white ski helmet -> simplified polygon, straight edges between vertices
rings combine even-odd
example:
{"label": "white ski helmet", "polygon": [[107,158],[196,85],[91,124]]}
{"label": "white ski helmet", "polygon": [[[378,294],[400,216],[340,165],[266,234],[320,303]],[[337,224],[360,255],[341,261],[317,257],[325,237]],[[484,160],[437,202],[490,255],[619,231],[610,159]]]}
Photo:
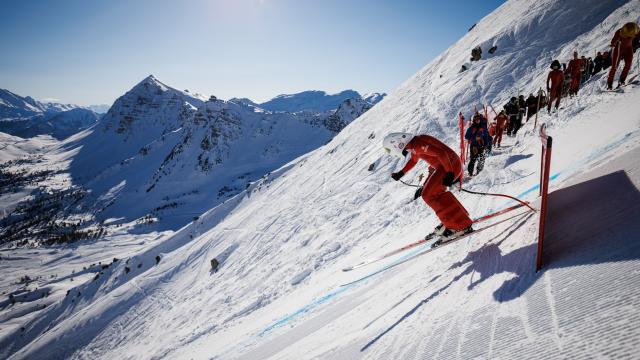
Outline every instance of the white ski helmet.
{"label": "white ski helmet", "polygon": [[397,156],[404,157],[403,151],[408,142],[415,137],[409,133],[390,133],[384,138],[383,143],[384,148],[387,152]]}

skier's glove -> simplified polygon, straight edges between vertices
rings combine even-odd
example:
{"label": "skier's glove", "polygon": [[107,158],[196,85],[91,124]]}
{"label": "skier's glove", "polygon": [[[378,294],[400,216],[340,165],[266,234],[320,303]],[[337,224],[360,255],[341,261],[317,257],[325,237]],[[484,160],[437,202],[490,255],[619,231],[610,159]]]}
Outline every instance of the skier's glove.
{"label": "skier's glove", "polygon": [[394,179],[396,181],[400,180],[400,178],[401,178],[405,175],[403,171],[399,171],[391,174],[392,179]]}
{"label": "skier's glove", "polygon": [[454,173],[452,172],[447,172],[444,177],[443,180],[443,185],[449,187],[451,187],[453,184],[455,179],[454,178]]}

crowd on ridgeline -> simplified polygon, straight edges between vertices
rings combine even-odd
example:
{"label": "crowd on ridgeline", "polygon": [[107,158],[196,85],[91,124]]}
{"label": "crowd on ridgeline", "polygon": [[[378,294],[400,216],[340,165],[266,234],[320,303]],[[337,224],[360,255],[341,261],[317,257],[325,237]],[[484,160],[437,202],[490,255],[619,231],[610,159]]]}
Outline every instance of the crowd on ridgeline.
{"label": "crowd on ridgeline", "polygon": [[[576,50],[567,64],[561,64],[559,60],[552,61],[546,83],[546,93],[541,87],[536,94],[532,93],[526,98],[522,95],[512,97],[498,113],[490,106],[484,108],[484,115],[476,110],[468,127],[464,131],[464,116],[460,113],[460,125],[466,141],[461,143],[461,155],[431,135],[416,135],[408,133],[390,133],[383,139],[383,146],[387,152],[405,158],[410,157],[402,169],[391,174],[392,179],[398,181],[421,160],[429,163],[429,174],[424,182],[416,191],[415,198],[422,197],[426,204],[433,209],[441,222],[425,239],[429,239],[435,235],[440,236],[440,242],[454,239],[474,231],[469,213],[448,189],[461,181],[464,173],[465,153],[469,155],[467,169],[469,176],[475,176],[483,170],[486,156],[492,153],[493,146],[500,148],[504,133],[508,136],[514,137],[523,125],[535,115],[546,106],[549,114],[553,105],[557,111],[560,105],[561,98],[577,96],[581,86],[594,75],[608,69],[607,89],[612,90],[614,79],[619,66],[623,60],[624,65],[619,78],[618,87],[625,86],[633,59],[633,54],[640,44],[640,30],[634,22],[626,24],[615,32],[610,44],[610,50],[596,53],[595,58],[580,56]],[[473,49],[471,61],[480,61],[482,50],[478,47]],[[490,123],[488,119],[489,107],[495,116]],[[490,51],[496,51],[495,45]],[[422,174],[418,179],[422,183]]]}
{"label": "crowd on ridgeline", "polygon": [[581,86],[593,76],[608,69],[607,84],[607,89],[612,91],[614,78],[621,62],[625,62],[619,77],[618,88],[625,85],[633,60],[633,54],[640,46],[640,29],[636,23],[631,22],[626,24],[616,31],[610,43],[610,50],[596,53],[595,58],[580,56],[578,52],[574,50],[573,57],[566,63],[562,63],[558,60],[552,61],[546,83],[546,92],[542,89],[538,90],[537,94],[531,93],[526,99],[524,95],[513,96],[498,113],[491,108],[495,115],[494,119],[489,123],[486,108],[484,115],[476,111],[465,133],[465,138],[468,143],[468,162],[467,170],[470,177],[483,170],[486,156],[491,153],[493,146],[501,147],[504,132],[511,137],[516,135],[523,124],[527,122],[542,108],[547,107],[547,112],[551,114],[551,108],[559,109],[561,98],[577,96]]}

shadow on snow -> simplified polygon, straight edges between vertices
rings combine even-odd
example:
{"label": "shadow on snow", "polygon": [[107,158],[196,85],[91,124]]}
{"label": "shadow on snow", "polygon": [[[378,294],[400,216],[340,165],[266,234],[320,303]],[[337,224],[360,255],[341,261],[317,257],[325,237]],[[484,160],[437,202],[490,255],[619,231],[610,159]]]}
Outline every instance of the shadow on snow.
{"label": "shadow on snow", "polygon": [[[448,270],[452,271],[468,264],[461,273],[457,275],[448,283],[425,298],[359,350],[363,352],[412,315],[420,308],[466,275],[480,276],[471,280],[467,288],[471,291],[480,283],[497,274],[511,273],[515,276],[507,280],[493,293],[494,299],[499,302],[514,300],[522,295],[549,269],[635,260],[640,259],[640,244],[637,240],[640,226],[640,193],[624,171],[618,171],[555,191],[550,194],[543,257],[544,269],[538,273],[534,272],[537,247],[537,242],[503,254],[500,246],[506,239],[528,221],[532,215],[513,224],[497,236],[500,241],[488,244],[477,250],[469,253],[465,259],[453,264]],[[431,281],[437,280],[437,275]]]}

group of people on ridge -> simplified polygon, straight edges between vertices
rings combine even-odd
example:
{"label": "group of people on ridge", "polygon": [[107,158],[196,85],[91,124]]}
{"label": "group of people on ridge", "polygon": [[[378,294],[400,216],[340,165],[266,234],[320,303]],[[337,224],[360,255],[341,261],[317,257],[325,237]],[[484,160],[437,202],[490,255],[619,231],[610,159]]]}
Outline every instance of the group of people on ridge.
{"label": "group of people on ridge", "polygon": [[550,113],[552,104],[555,100],[555,109],[558,109],[561,97],[568,95],[575,96],[580,88],[581,82],[585,81],[602,70],[609,69],[606,86],[608,90],[612,90],[615,76],[621,62],[624,61],[624,66],[620,75],[617,88],[625,85],[633,60],[633,54],[640,46],[640,29],[636,22],[629,22],[616,31],[610,43],[611,51],[598,52],[595,60],[587,59],[583,56],[579,59],[577,51],[573,53],[573,58],[566,67],[557,60],[553,60],[547,79],[547,90],[549,96],[547,109]]}
{"label": "group of people on ridge", "polygon": [[[401,157],[409,156],[408,161],[401,170],[391,174],[392,179],[398,181],[421,160],[429,163],[429,176],[415,195],[432,208],[441,222],[427,238],[431,235],[440,235],[440,241],[449,241],[473,231],[471,219],[467,210],[448,189],[461,180],[463,173],[463,162],[456,152],[439,140],[429,135],[415,135],[408,133],[390,133],[383,139],[383,147],[388,152]],[[532,94],[525,101],[524,96],[513,97],[496,116],[490,127],[485,116],[476,111],[472,118],[472,122],[464,135],[470,146],[470,158],[468,170],[471,176],[477,162],[477,173],[483,169],[485,153],[490,153],[493,145],[500,146],[504,129],[510,135],[515,135],[521,126],[525,111],[528,119],[540,109],[543,96],[542,90],[537,97]],[[557,110],[564,90],[565,72],[570,77],[569,96],[576,95],[584,78],[592,75],[608,67],[607,59],[610,56],[599,53],[594,61],[578,57],[578,53],[574,51],[573,58],[564,71],[558,59],[553,61],[547,80],[548,99],[544,99],[549,112],[554,101]],[[636,23],[628,23],[616,32],[611,42],[611,67],[607,80],[607,88],[611,90],[617,67],[623,59],[625,64],[619,79],[618,87],[624,85],[632,63],[634,50],[638,47],[640,31]]]}

